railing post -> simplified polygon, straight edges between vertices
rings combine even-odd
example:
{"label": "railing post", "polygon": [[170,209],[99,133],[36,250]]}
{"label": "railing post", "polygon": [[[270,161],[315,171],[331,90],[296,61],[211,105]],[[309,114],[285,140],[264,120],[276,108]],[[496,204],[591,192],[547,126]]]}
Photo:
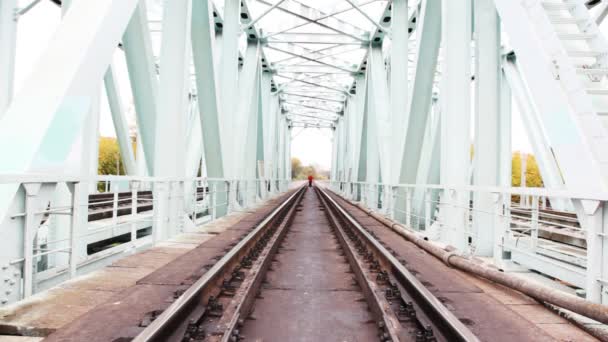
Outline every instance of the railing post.
{"label": "railing post", "polygon": [[193,193],[191,199],[191,210],[190,212],[192,217],[192,221],[195,226],[196,226],[197,219],[196,217],[197,213],[196,213],[198,194],[198,181],[195,180],[193,183]]}
{"label": "railing post", "polygon": [[34,241],[39,224],[36,218],[36,199],[41,187],[41,183],[24,183],[23,185],[26,193],[25,200],[25,215],[23,239],[23,254],[24,258],[23,267],[23,280],[24,284],[23,291],[23,299],[31,296],[33,292],[34,282],[34,271],[33,248]]}
{"label": "railing post", "polygon": [[118,216],[118,206],[119,194],[117,190],[118,189],[115,189],[113,195],[112,217],[113,233],[116,228]]}
{"label": "railing post", "polygon": [[82,218],[83,213],[88,216],[88,209],[81,208],[82,204],[80,200],[80,193],[84,185],[79,182],[75,182],[69,187],[72,193],[72,202],[71,204],[72,210],[70,226],[70,253],[69,264],[70,278],[75,277],[77,272],[78,256],[77,235],[79,230],[78,228]]}
{"label": "railing post", "polygon": [[395,218],[395,212],[396,208],[395,203],[396,203],[395,198],[396,193],[395,188],[392,187],[394,186],[387,185],[388,192],[387,196],[389,203],[388,207],[389,209],[389,218],[392,220],[396,219]]}
{"label": "railing post", "polygon": [[444,242],[450,244],[458,250],[463,251],[467,248],[468,240],[466,235],[467,227],[469,223],[468,216],[468,210],[465,208],[468,207],[468,196],[465,196],[468,192],[456,190],[458,189],[445,188],[441,197],[441,212],[442,232],[441,236],[445,239]]}
{"label": "railing post", "polygon": [[547,198],[546,196],[542,196],[541,199],[541,209],[546,210],[547,208]]}
{"label": "railing post", "polygon": [[431,190],[429,189],[425,189],[424,197],[424,201],[425,223],[425,230],[429,231],[431,224],[431,195]]}
{"label": "railing post", "polygon": [[536,252],[538,244],[539,222],[539,200],[538,196],[532,196],[531,211],[530,230],[532,252]]}
{"label": "railing post", "polygon": [[154,221],[153,230],[154,242],[155,244],[165,239],[166,237],[166,228],[168,217],[168,181],[160,181],[154,184]]}
{"label": "railing post", "polygon": [[212,182],[211,193],[211,202],[210,200],[211,212],[212,220],[215,220],[217,216],[217,184],[216,182]]}
{"label": "railing post", "polygon": [[139,181],[131,181],[131,217],[132,221],[130,227],[131,231],[131,235],[130,239],[132,246],[133,252],[135,249],[135,242],[137,238],[137,223],[135,218],[137,214],[138,204],[138,197]]}
{"label": "railing post", "polygon": [[596,303],[608,302],[608,294],[602,293],[606,280],[602,278],[607,275],[605,271],[607,267],[605,258],[608,254],[606,250],[606,236],[604,217],[604,202],[596,201],[583,201],[582,205],[587,216],[586,222],[587,228],[587,251],[586,296],[587,300]]}
{"label": "railing post", "polygon": [[507,236],[508,229],[507,228],[507,223],[508,223],[506,202],[511,199],[509,194],[493,193],[494,205],[494,229],[493,254],[494,263],[497,267],[502,268],[504,263],[503,253],[504,249],[503,245]]}
{"label": "railing post", "polygon": [[405,208],[405,219],[406,225],[408,228],[412,228],[411,221],[412,202],[412,198],[411,194],[412,194],[411,190],[408,186],[405,190],[405,199],[406,203]]}

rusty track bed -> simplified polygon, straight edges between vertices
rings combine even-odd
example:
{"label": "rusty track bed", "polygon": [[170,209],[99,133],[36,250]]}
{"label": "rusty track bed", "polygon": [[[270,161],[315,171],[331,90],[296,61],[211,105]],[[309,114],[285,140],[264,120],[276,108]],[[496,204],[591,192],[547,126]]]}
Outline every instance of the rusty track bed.
{"label": "rusty track bed", "polygon": [[367,296],[375,298],[378,305],[372,307],[376,314],[382,316],[385,328],[381,340],[392,341],[478,341],[477,337],[457,318],[412,274],[403,265],[404,261],[397,259],[372,232],[367,230],[359,224],[323,190],[316,189],[322,196],[324,204],[329,210],[332,225],[338,232],[344,246],[348,245],[352,260],[359,265],[359,277],[364,279],[367,284]]}
{"label": "rusty track bed", "polygon": [[[308,205],[318,203],[318,211],[310,210],[309,217],[318,217],[321,212],[325,212],[325,218],[317,224],[332,234],[335,241],[334,257],[346,260],[351,275],[341,275],[339,270],[329,270],[335,280],[337,276],[342,284],[345,276],[353,281],[353,289],[330,290],[343,292],[351,299],[358,293],[363,294],[368,310],[364,307],[332,308],[331,301],[339,303],[345,299],[331,298],[329,311],[346,311],[347,321],[354,312],[354,320],[362,318],[366,321],[350,322],[352,331],[354,326],[362,331],[352,332],[368,340],[375,335],[379,341],[477,341],[476,337],[393,256],[374,235],[363,228],[324,191],[315,188],[316,192],[309,195]],[[247,331],[255,331],[250,325],[261,325],[258,329],[271,336],[280,334],[281,318],[257,321],[252,316],[257,300],[262,298],[261,291],[267,277],[288,233],[306,190],[302,188],[284,202],[169,307],[155,318],[144,331],[137,336],[134,341],[229,341],[250,340]],[[318,308],[303,320],[324,316],[329,317],[334,312],[323,312]],[[289,312],[299,308],[278,307],[278,316],[296,314]],[[292,332],[307,334],[297,326]],[[323,337],[330,340],[334,337],[331,331]],[[328,260],[327,265],[335,267],[335,262]],[[295,244],[306,244],[308,241],[299,241]],[[309,277],[319,276],[319,271]],[[309,276],[308,272],[304,269],[304,276]],[[312,323],[313,330],[319,328]],[[334,297],[340,296],[336,291]],[[297,231],[292,234],[303,234]]]}
{"label": "rusty track bed", "polygon": [[[295,206],[305,190],[301,188],[280,205],[230,251],[225,255],[207,272],[178,298],[165,310],[152,320],[145,330],[136,337],[133,341],[187,341],[216,340],[224,335],[225,331],[230,330],[221,319],[227,316],[227,311],[223,305],[236,302],[223,303],[220,295],[233,296],[235,287],[249,281],[248,274],[255,274],[259,265],[260,256],[270,241],[276,239],[275,232],[282,230],[288,222],[294,211]],[[233,311],[238,308],[228,305],[228,309]],[[229,322],[229,326],[234,326],[236,322]]]}

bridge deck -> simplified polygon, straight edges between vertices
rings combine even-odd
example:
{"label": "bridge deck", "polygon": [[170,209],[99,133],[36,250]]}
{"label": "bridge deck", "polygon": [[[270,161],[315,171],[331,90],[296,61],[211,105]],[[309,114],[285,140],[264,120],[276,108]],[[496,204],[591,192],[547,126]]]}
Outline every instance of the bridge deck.
{"label": "bridge deck", "polygon": [[[124,258],[103,269],[39,294],[7,310],[0,311],[4,334],[23,334],[47,336],[49,341],[110,341],[121,338],[133,338],[162,310],[191,285],[218,259],[229,250],[248,232],[288,196],[283,194],[251,212],[234,214],[206,225],[197,232],[184,234],[150,249]],[[243,329],[246,337],[257,337],[272,340],[272,332],[264,328],[282,322],[284,337],[293,336],[303,327],[300,323],[308,321],[319,336],[331,340],[342,332],[332,319],[323,320],[326,315],[318,310],[342,310],[347,315],[334,318],[343,320],[347,331],[367,320],[367,311],[358,310],[366,306],[357,299],[362,296],[356,291],[339,291],[325,298],[317,293],[320,287],[346,288],[344,262],[331,257],[335,252],[335,242],[329,239],[328,222],[320,208],[319,201],[311,190],[303,198],[301,211],[297,212],[282,249],[267,276],[267,280],[253,314],[255,321],[247,321]],[[552,341],[557,340],[595,341],[592,337],[534,300],[520,293],[448,267],[346,201],[333,198],[362,225],[372,231],[398,259],[405,260],[405,266],[463,323],[482,340]],[[339,303],[351,303],[340,308]],[[312,293],[314,298],[304,299]]]}

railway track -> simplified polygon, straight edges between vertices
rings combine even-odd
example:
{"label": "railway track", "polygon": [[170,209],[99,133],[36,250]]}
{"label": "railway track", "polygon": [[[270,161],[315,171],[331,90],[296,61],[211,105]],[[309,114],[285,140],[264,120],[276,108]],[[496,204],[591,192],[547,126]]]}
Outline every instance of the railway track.
{"label": "railway track", "polygon": [[477,337],[418,280],[377,236],[357,223],[338,203],[322,190],[302,188],[289,197],[165,310],[150,320],[134,341],[191,341],[290,340],[411,341],[477,341]]}

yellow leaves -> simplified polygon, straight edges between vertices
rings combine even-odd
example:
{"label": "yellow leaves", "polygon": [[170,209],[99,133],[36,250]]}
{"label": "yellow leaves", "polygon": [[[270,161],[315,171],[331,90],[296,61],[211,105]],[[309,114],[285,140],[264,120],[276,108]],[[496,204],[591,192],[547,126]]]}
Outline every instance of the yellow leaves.
{"label": "yellow leaves", "polygon": [[[110,175],[125,174],[123,167],[118,144],[116,138],[106,137],[101,137],[99,143],[99,155],[98,174],[103,175]],[[118,169],[120,173],[117,172]]]}
{"label": "yellow leaves", "polygon": [[303,180],[307,179],[309,175],[312,175],[316,180],[320,180],[327,179],[327,175],[322,173],[318,172],[315,167],[311,165],[307,166],[303,166],[301,161],[297,158],[291,158],[292,175],[292,179],[297,180]]}
{"label": "yellow leaves", "polygon": [[[530,154],[526,154],[526,187],[543,187],[543,183],[538,166],[536,160],[534,156]],[[518,152],[514,152],[512,159],[512,186],[517,187],[521,186],[521,173],[522,165],[521,154]]]}

